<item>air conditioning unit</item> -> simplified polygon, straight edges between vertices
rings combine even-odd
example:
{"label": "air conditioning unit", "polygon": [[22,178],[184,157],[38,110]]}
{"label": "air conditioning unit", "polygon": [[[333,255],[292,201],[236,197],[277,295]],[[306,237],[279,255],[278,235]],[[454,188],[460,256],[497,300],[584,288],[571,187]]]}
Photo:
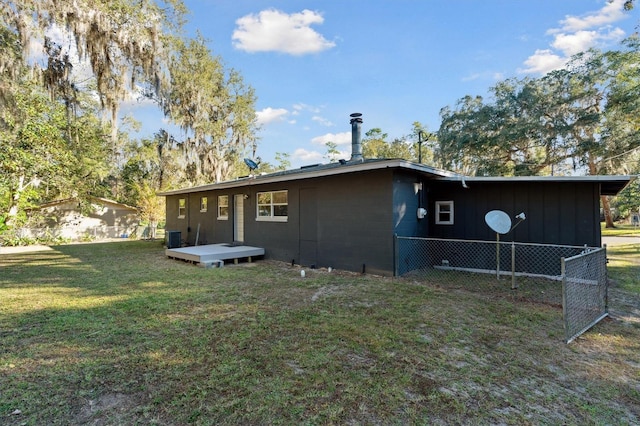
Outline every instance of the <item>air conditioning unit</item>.
{"label": "air conditioning unit", "polygon": [[181,247],[181,232],[179,231],[166,231],[166,245],[168,249],[179,248]]}

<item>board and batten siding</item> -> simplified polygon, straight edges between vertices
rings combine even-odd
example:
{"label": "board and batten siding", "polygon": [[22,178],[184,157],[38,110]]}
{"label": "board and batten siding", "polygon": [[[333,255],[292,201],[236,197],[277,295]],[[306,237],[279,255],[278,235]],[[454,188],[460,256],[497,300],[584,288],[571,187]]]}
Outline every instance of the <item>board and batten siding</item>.
{"label": "board and batten siding", "polygon": [[[495,241],[495,233],[485,224],[484,217],[489,210],[503,210],[510,216],[513,224],[517,223],[515,216],[523,211],[526,215],[526,220],[519,224],[513,231],[502,238],[506,241],[528,242],[550,244],[599,246],[601,241],[598,204],[599,188],[598,183],[588,182],[558,182],[554,183],[530,182],[476,182],[465,189],[458,183],[440,183],[432,186],[430,191],[429,210],[431,214],[429,237],[452,238]],[[436,225],[433,217],[435,210],[435,201],[454,201],[455,216],[453,225]]]}
{"label": "board and batten siding", "polygon": [[[181,230],[181,236],[189,245],[194,243],[197,226],[200,222],[200,243],[213,243],[232,242],[234,213],[231,208],[234,194],[244,194],[244,244],[265,248],[265,258],[297,263],[301,263],[305,266],[327,267],[386,275],[393,275],[393,247],[394,219],[393,201],[394,197],[393,171],[389,169],[306,179],[284,182],[208,191],[210,211],[205,215],[200,214],[199,207],[201,192],[167,196],[167,230]],[[288,190],[288,218],[286,222],[257,221],[256,201],[258,192],[277,191]],[[217,195],[229,195],[230,209],[228,221],[216,220]],[[187,198],[187,210],[185,219],[178,219],[178,198]],[[301,206],[301,196],[306,205]]]}

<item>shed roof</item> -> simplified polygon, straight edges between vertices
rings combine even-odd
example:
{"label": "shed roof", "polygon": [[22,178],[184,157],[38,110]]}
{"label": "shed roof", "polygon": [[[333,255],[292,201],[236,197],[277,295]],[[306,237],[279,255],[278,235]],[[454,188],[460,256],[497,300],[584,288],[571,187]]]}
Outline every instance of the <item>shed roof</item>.
{"label": "shed roof", "polygon": [[459,182],[464,186],[468,186],[473,183],[488,182],[600,182],[600,190],[602,195],[616,195],[635,177],[630,175],[576,176],[529,176],[507,177],[469,177],[453,172],[401,159],[368,159],[360,162],[343,162],[305,166],[298,169],[294,169],[267,174],[244,177],[228,181],[161,192],[157,194],[163,196],[184,194],[223,189],[235,188],[265,184],[299,180],[366,171],[394,168],[415,172],[427,178],[442,181],[454,181]]}

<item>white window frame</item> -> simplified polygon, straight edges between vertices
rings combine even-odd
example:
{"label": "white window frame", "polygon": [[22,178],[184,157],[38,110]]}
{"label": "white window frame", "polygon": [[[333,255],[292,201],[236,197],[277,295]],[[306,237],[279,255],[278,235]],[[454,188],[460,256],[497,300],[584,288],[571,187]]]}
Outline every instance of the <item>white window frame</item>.
{"label": "white window frame", "polygon": [[[442,225],[454,225],[454,201],[450,200],[446,201],[435,201],[435,224]],[[449,214],[449,219],[444,221],[441,217],[441,214]],[[442,208],[446,207],[446,209]]]}
{"label": "white window frame", "polygon": [[[218,202],[217,207],[217,220],[228,220],[229,216],[229,195],[219,195],[217,198]],[[226,200],[225,204],[222,200]],[[227,210],[223,211],[223,209],[224,208]]]}
{"label": "white window frame", "polygon": [[184,219],[186,216],[186,198],[179,198],[178,201],[178,219]]}
{"label": "white window frame", "polygon": [[[258,192],[256,196],[256,221],[283,222],[288,222],[288,190],[279,190],[277,191],[270,191]],[[282,193],[286,194],[286,203],[278,203],[274,202],[274,194]],[[287,206],[287,215],[285,216],[275,215],[275,211],[277,206]],[[269,203],[260,203],[260,199],[263,194],[270,194],[269,200],[270,199]],[[268,207],[269,215],[260,215],[261,207],[264,208]]]}
{"label": "white window frame", "polygon": [[208,197],[204,196],[200,198],[200,212],[207,212],[208,208]]}

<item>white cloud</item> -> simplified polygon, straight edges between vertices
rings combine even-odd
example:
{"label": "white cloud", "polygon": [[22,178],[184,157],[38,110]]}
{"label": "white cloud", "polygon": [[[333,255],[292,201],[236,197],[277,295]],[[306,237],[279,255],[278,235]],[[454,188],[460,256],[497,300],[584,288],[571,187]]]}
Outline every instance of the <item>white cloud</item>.
{"label": "white cloud", "polygon": [[600,34],[596,31],[587,31],[583,30],[572,34],[558,33],[551,45],[552,47],[561,51],[564,55],[569,56],[586,50],[593,46]]}
{"label": "white cloud", "polygon": [[488,71],[480,73],[473,73],[466,76],[462,77],[461,81],[468,82],[477,80],[482,79],[489,79],[497,81],[504,79],[504,75],[499,72],[495,72]]}
{"label": "white cloud", "polygon": [[564,20],[560,21],[561,27],[559,30],[552,29],[550,32],[558,31],[575,32],[587,29],[605,26],[613,23],[625,18],[626,16],[623,8],[624,0],[613,0],[611,1],[607,1],[604,6],[600,10],[588,13],[580,17],[574,16],[567,16]]}
{"label": "white cloud", "polygon": [[482,76],[481,75],[480,73],[473,73],[469,75],[462,78],[463,83],[464,82],[473,81],[478,79]]}
{"label": "white cloud", "polygon": [[312,121],[314,121],[322,125],[327,127],[331,127],[335,125],[329,120],[320,116],[313,116],[312,119]]}
{"label": "white cloud", "polygon": [[293,152],[292,156],[292,160],[303,162],[320,162],[323,158],[323,154],[319,152],[306,150],[302,148],[298,148]]}
{"label": "white cloud", "polygon": [[592,47],[611,41],[615,42],[624,38],[625,34],[623,30],[619,28],[613,28],[606,30],[595,30],[589,31],[583,30],[570,34],[561,33],[557,34],[551,46],[561,51],[564,55],[569,56],[585,51]]}
{"label": "white cloud", "polygon": [[559,56],[548,49],[541,50],[539,49],[523,63],[527,67],[523,69],[518,69],[518,72],[523,73],[535,73],[544,74],[553,70],[562,68],[566,63],[568,59]]}
{"label": "white cloud", "polygon": [[312,144],[317,145],[326,145],[327,142],[332,142],[336,144],[336,145],[340,145],[351,144],[352,140],[352,136],[351,132],[342,132],[337,134],[331,133],[327,133],[327,134],[316,137],[311,140]]}
{"label": "white cloud", "polygon": [[319,52],[334,47],[335,43],[327,40],[319,33],[310,27],[314,24],[322,24],[324,19],[320,13],[304,9],[301,13],[288,14],[274,9],[262,10],[259,14],[250,14],[240,18],[236,22],[237,26],[232,35],[233,45],[237,49],[249,52],[263,52],[272,51],[281,52],[293,55],[301,55]]}
{"label": "white cloud", "polygon": [[525,67],[517,71],[523,73],[536,73],[543,74],[564,67],[571,56],[597,46],[602,46],[612,42],[617,42],[625,37],[624,31],[620,28],[611,26],[611,24],[627,17],[623,9],[624,0],[609,1],[599,10],[580,16],[567,16],[559,22],[560,27],[548,30],[547,34],[553,35],[554,39],[550,44],[551,49],[539,49],[524,62]]}
{"label": "white cloud", "polygon": [[258,124],[262,125],[277,121],[284,121],[288,114],[287,110],[283,108],[279,108],[275,109],[270,107],[268,107],[256,112]]}
{"label": "white cloud", "polygon": [[338,151],[337,154],[331,156],[335,159],[341,159],[339,158],[345,159],[347,160],[351,158],[352,153],[351,149],[347,149],[349,150],[336,150]]}
{"label": "white cloud", "polygon": [[302,112],[302,111],[306,111],[317,114],[320,113],[321,109],[317,107],[310,105],[302,103],[298,103],[293,105],[294,113],[296,115]]}

